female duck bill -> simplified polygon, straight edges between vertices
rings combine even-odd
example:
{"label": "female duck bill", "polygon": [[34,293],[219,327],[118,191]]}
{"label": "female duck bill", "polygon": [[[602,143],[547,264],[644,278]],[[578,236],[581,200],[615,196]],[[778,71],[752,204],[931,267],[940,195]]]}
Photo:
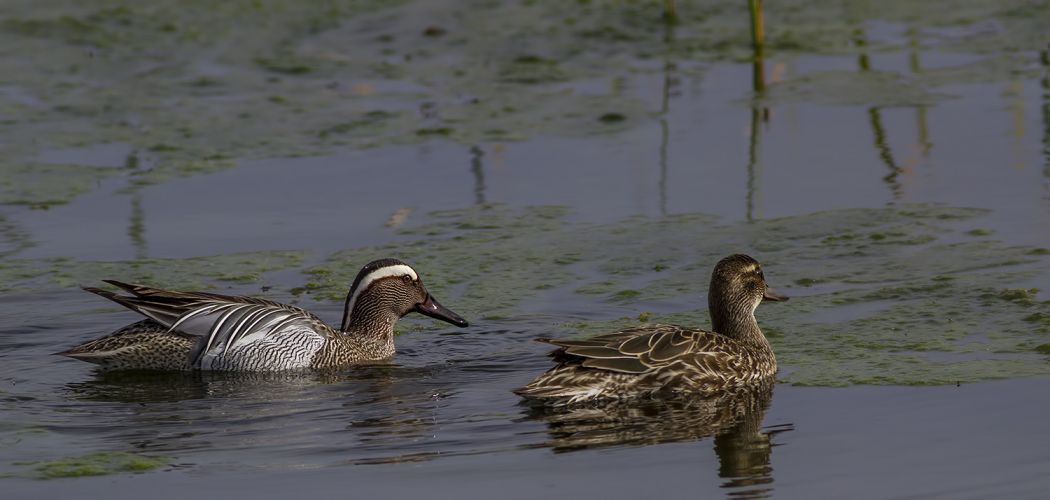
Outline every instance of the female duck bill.
{"label": "female duck bill", "polygon": [[763,294],[762,301],[787,301],[790,297],[779,293],[771,289],[767,288]]}

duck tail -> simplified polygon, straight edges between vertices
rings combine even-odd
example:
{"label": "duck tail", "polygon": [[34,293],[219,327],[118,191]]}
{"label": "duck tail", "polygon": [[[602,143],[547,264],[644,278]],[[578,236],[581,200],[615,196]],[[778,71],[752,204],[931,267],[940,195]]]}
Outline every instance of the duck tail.
{"label": "duck tail", "polygon": [[150,288],[137,285],[131,285],[111,280],[104,281],[136,295],[134,296],[120,295],[120,294],[94,287],[83,287],[84,290],[108,299],[129,309],[169,327],[185,312],[185,305],[187,299],[171,297],[150,293]]}

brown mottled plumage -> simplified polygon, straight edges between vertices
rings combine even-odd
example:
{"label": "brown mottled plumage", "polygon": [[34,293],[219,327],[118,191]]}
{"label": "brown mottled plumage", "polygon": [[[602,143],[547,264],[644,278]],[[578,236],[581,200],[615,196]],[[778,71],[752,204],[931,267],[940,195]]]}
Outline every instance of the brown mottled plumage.
{"label": "brown mottled plumage", "polygon": [[[178,332],[169,332],[167,328],[151,319],[147,319],[126,326],[109,335],[82,344],[59,354],[95,363],[106,369],[116,370],[123,369],[162,370],[172,371],[179,370],[187,370],[191,368],[188,354],[193,347],[196,337]],[[111,354],[120,351],[119,355]]]}
{"label": "brown mottled plumage", "polygon": [[109,335],[77,346],[59,354],[95,363],[106,369],[272,371],[306,368],[333,368],[386,359],[394,354],[394,323],[409,312],[418,312],[465,328],[467,322],[437,302],[427,291],[417,273],[406,264],[395,259],[381,259],[362,267],[348,294],[341,327],[337,330],[304,309],[263,299],[201,292],[178,292],[106,280],[131,295],[122,295],[95,288],[84,288],[151,318],[127,326]]}
{"label": "brown mottled plumage", "polygon": [[753,311],[763,299],[778,301],[787,299],[769,291],[759,263],[747,255],[732,255],[721,260],[713,270],[709,294],[709,307],[715,332],[671,325],[645,325],[583,340],[536,339],[560,347],[551,354],[558,365],[515,392],[520,395],[552,404],[631,399],[659,394],[689,394],[706,395],[767,381],[775,375],[777,368],[774,352],[758,326]]}

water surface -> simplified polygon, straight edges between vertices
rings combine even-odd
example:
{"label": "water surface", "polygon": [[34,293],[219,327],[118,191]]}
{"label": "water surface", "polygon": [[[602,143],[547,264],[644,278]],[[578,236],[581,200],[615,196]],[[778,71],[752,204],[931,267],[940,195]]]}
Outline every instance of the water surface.
{"label": "water surface", "polygon": [[[1045,418],[1050,342],[1050,66],[1045,29],[1049,9],[1024,2],[769,2],[765,56],[757,59],[749,44],[747,11],[723,3],[679,2],[680,22],[664,23],[658,2],[338,2],[324,7],[273,0],[247,6],[147,3],[11,2],[0,13],[0,370],[0,479],[11,498],[58,494],[182,497],[187,491],[287,496],[307,485],[317,494],[534,498],[541,495],[625,498],[678,493],[756,497],[1037,496],[1046,490]],[[49,355],[135,320],[134,315],[77,289],[106,278],[268,297],[305,306],[333,322],[342,314],[340,297],[362,263],[388,254],[409,259],[444,303],[469,317],[472,327],[454,331],[424,319],[405,318],[394,363],[325,375],[270,376],[101,374],[84,363]],[[535,337],[585,335],[647,320],[705,325],[706,277],[720,255],[746,251],[763,261],[770,282],[796,299],[758,309],[783,367],[773,391],[716,402],[656,403],[614,410],[551,414],[524,407],[510,391],[550,365]]]}

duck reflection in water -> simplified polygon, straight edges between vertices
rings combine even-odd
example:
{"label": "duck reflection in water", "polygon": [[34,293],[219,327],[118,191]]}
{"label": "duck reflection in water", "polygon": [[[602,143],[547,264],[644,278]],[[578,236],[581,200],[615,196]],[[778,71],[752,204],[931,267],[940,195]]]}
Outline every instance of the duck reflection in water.
{"label": "duck reflection in water", "polygon": [[[412,368],[393,365],[371,365],[344,371],[227,372],[199,372],[99,371],[89,380],[66,384],[66,398],[80,402],[91,401],[88,405],[77,404],[72,412],[91,421],[108,422],[104,431],[110,441],[126,443],[129,448],[176,453],[189,449],[231,450],[247,446],[258,447],[260,455],[279,453],[288,448],[314,447],[317,453],[341,454],[348,448],[365,455],[385,455],[407,442],[417,441],[433,433],[435,387],[429,384],[435,373],[431,367]],[[257,443],[259,436],[268,436],[265,445]]]}
{"label": "duck reflection in water", "polygon": [[303,370],[276,372],[189,372],[136,370],[126,371],[96,370],[91,378],[66,384],[65,387],[70,398],[87,401],[140,404],[149,403],[169,403],[205,399],[279,398],[284,396],[343,382],[354,376],[363,379],[376,378],[371,373],[382,369],[383,365],[360,367],[353,372]]}
{"label": "duck reflection in water", "polygon": [[721,487],[733,489],[732,495],[746,498],[763,497],[773,490],[764,486],[774,482],[770,462],[774,435],[794,429],[791,423],[762,428],[762,423],[773,394],[773,382],[723,392],[700,398],[649,399],[593,405],[573,406],[530,405],[526,412],[527,418],[546,422],[549,439],[538,446],[560,452],[624,445],[644,445],[714,438],[714,449],[719,461],[719,476],[728,480]]}

